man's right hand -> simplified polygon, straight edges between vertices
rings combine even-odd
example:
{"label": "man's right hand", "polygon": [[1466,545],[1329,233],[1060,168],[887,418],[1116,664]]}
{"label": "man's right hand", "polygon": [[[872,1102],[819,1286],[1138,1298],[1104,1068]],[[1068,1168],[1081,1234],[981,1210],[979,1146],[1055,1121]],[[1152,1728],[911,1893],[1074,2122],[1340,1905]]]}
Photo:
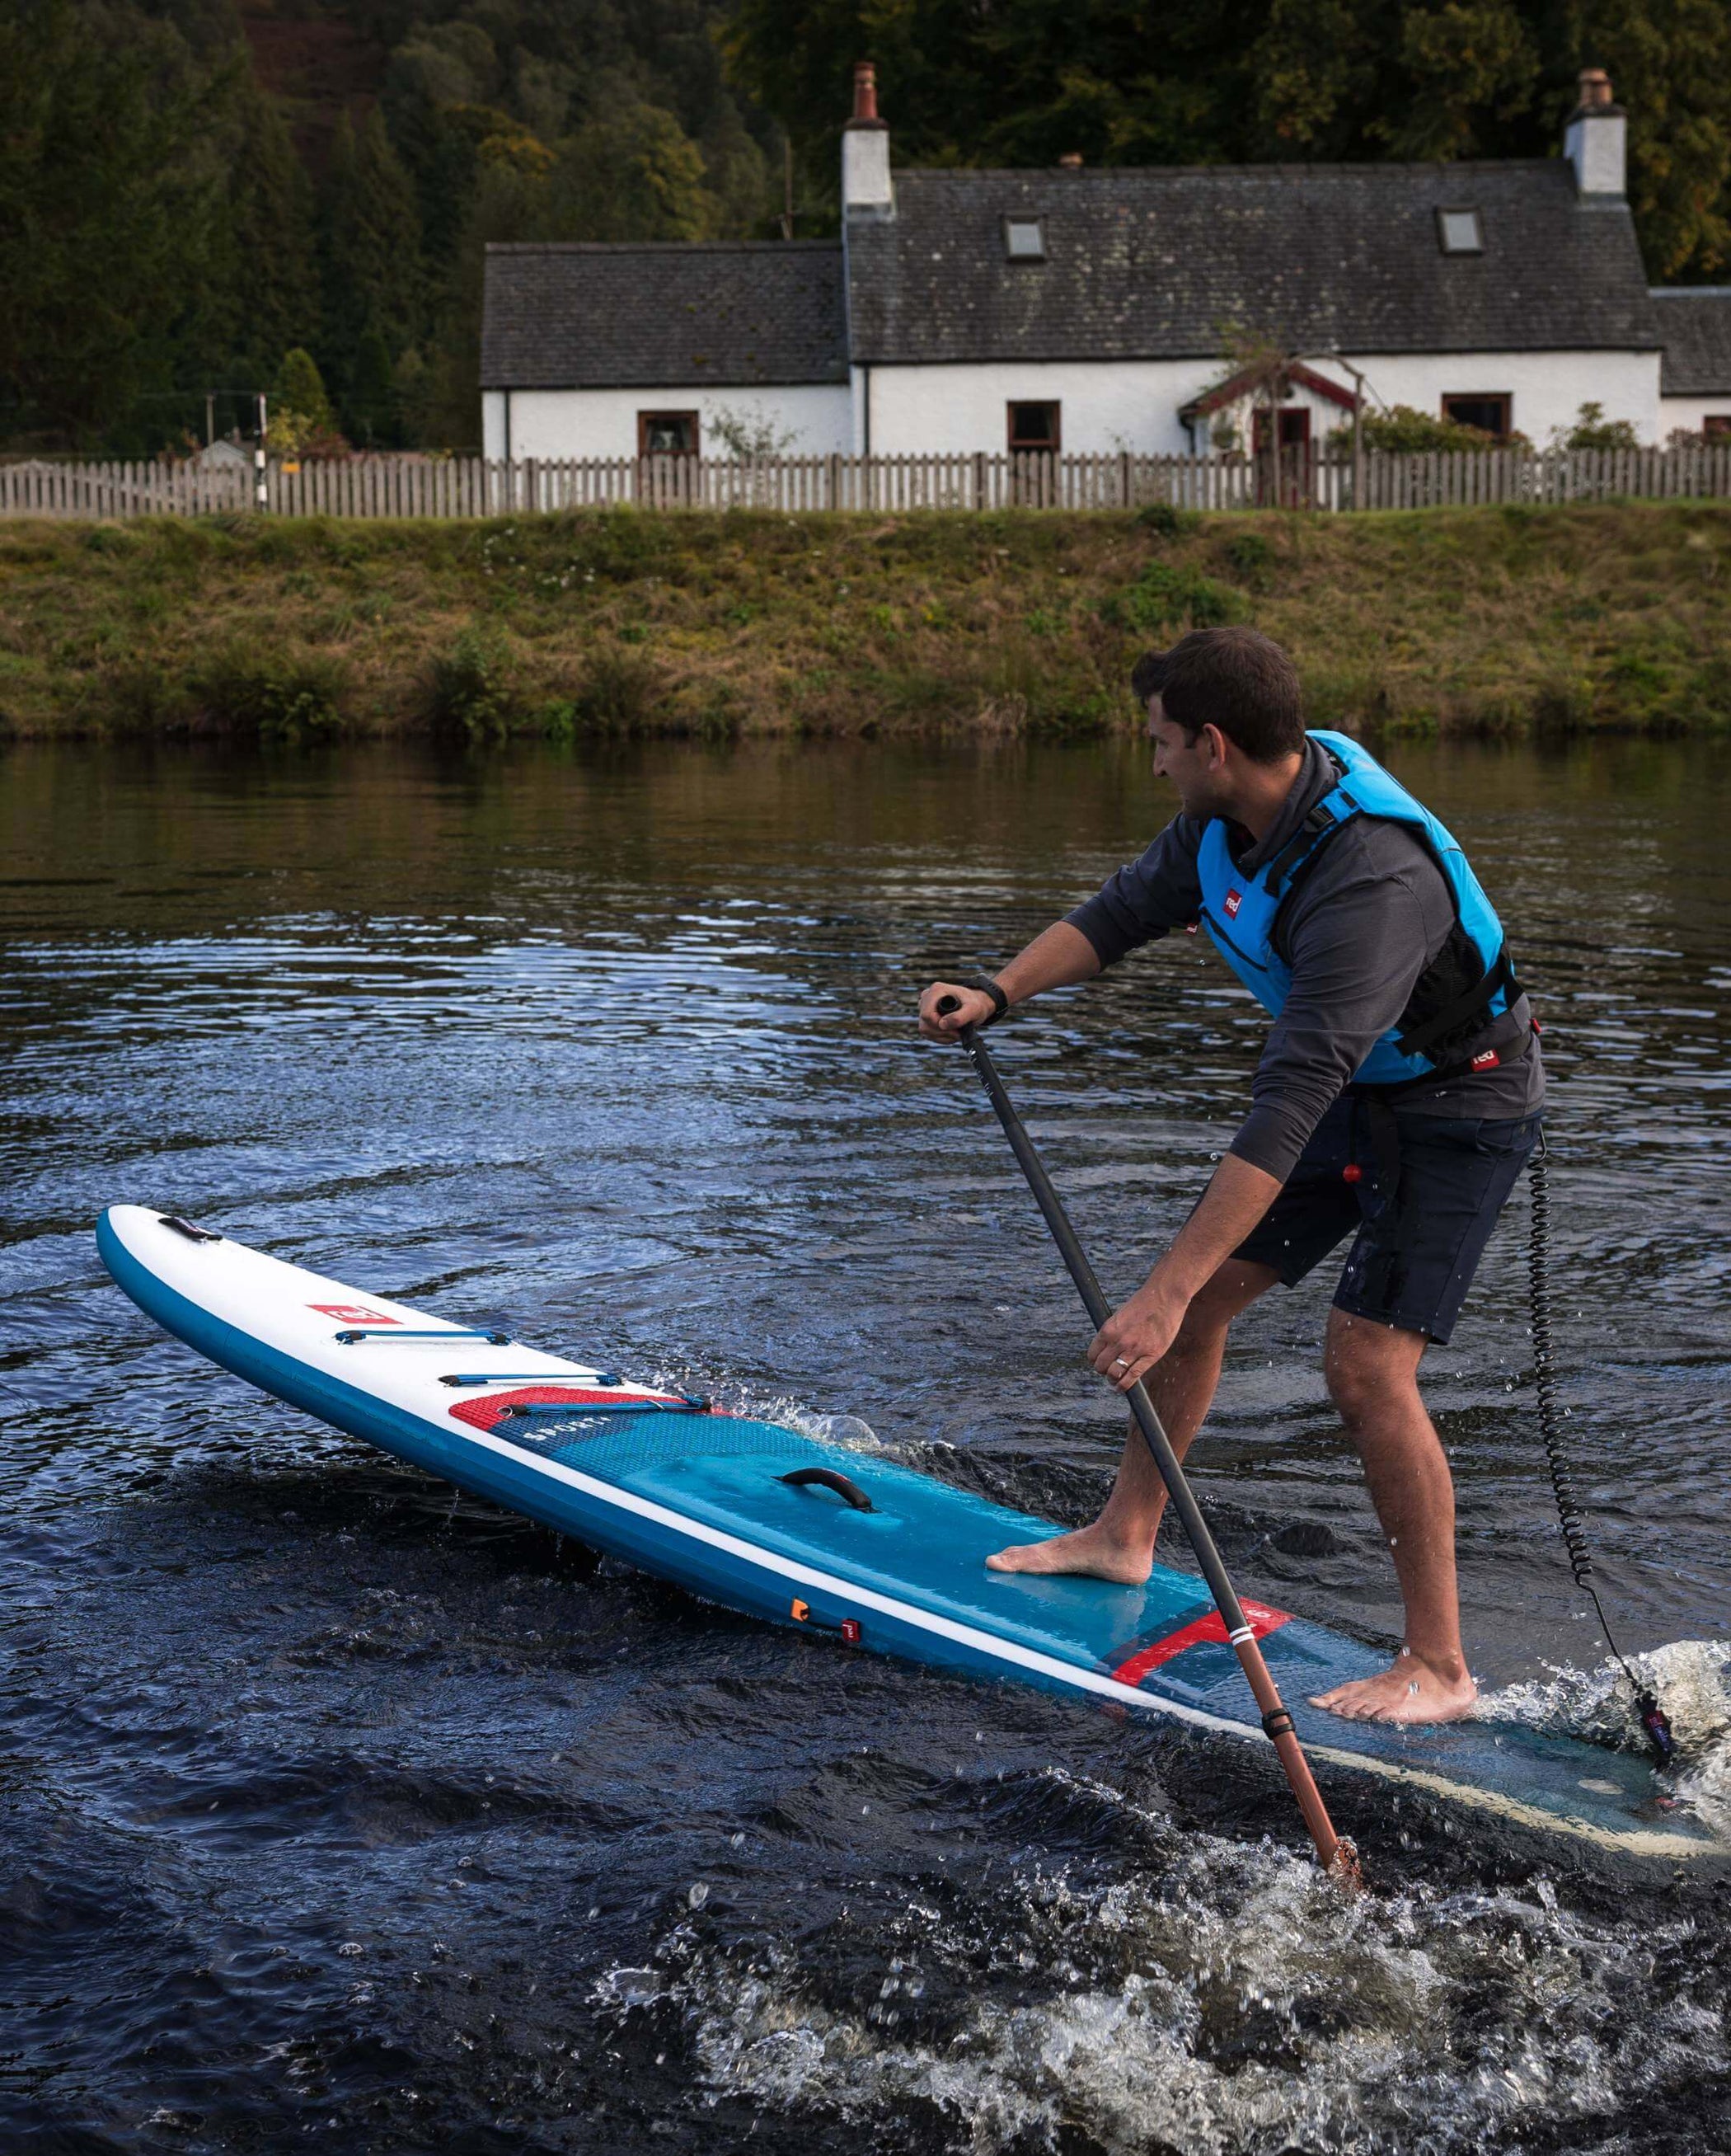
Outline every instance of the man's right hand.
{"label": "man's right hand", "polygon": [[[922,994],[918,1009],[920,1033],[929,1040],[954,1044],[965,1024],[982,1024],[992,1018],[996,1007],[992,998],[981,989],[949,983],[934,982]],[[945,998],[955,998],[956,1007],[939,1015],[938,1004]]]}

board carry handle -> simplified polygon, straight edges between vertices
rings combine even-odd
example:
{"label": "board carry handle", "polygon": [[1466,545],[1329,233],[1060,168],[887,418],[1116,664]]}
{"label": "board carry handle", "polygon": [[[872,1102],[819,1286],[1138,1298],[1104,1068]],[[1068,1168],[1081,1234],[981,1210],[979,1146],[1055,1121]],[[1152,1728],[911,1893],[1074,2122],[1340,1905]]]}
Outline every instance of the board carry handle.
{"label": "board carry handle", "polygon": [[182,1216],[172,1215],[160,1215],[159,1223],[196,1244],[217,1242],[225,1240],[218,1232],[202,1228]]}
{"label": "board carry handle", "polygon": [[[1125,1397],[1180,1520],[1254,1697],[1264,1731],[1273,1743],[1324,1872],[1355,1887],[1360,1880],[1355,1845],[1335,1832],[1293,1725],[1145,1383],[1139,1379]],[[976,1028],[965,1024],[958,1037],[976,1070],[1097,1332],[1113,1312],[1058,1195]],[[959,998],[945,995],[935,1007],[940,1017],[960,1007]]]}
{"label": "board carry handle", "polygon": [[407,1328],[392,1326],[382,1327],[352,1327],[338,1331],[333,1337],[338,1343],[346,1345],[360,1344],[370,1340],[400,1341],[406,1340],[432,1340],[448,1342],[461,1339],[473,1339],[499,1346],[513,1344],[512,1336],[506,1332],[484,1329],[446,1327]]}
{"label": "board carry handle", "polygon": [[542,1417],[592,1418],[652,1414],[709,1414],[711,1402],[705,1396],[683,1396],[677,1400],[627,1399],[616,1402],[558,1401],[507,1404],[501,1411],[504,1418],[514,1419]]}
{"label": "board carry handle", "polygon": [[617,1388],[624,1382],[617,1373],[605,1372],[544,1371],[530,1373],[456,1373],[442,1375],[438,1382],[448,1387],[456,1388],[493,1385],[554,1384],[563,1383],[574,1386],[582,1382],[605,1389]]}
{"label": "board carry handle", "polygon": [[827,1467],[811,1466],[793,1471],[776,1477],[780,1482],[798,1488],[814,1485],[830,1489],[842,1497],[851,1508],[862,1512],[873,1512],[876,1508],[872,1500],[860,1486],[844,1474]]}

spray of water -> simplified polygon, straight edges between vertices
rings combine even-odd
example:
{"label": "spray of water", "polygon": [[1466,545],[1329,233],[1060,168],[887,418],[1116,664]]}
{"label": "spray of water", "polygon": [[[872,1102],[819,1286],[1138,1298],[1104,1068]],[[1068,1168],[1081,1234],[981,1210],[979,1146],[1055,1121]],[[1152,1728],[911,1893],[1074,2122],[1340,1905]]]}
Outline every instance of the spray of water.
{"label": "spray of water", "polygon": [[[1639,1938],[1566,1912],[1543,1879],[1518,1890],[1340,1897],[1307,1863],[1275,1848],[1172,1835],[1170,1823],[1150,1818],[1150,1833],[1169,1853],[1159,1876],[1093,1884],[1038,1868],[1019,1874],[988,1910],[976,1902],[946,1913],[911,1900],[879,1942],[883,1974],[874,2002],[822,1994],[791,1947],[724,1950],[684,1922],[663,1943],[653,1999],[641,1969],[605,1980],[597,2005],[654,2008],[683,2020],[694,2066],[707,2088],[794,2122],[837,2118],[927,2138],[970,2156],[1039,2148],[1202,2156],[1275,2156],[1291,2148],[1436,2156],[1500,2146],[1613,2113],[1647,2090],[1657,2102],[1731,2065],[1720,1998],[1651,1983],[1656,1963],[1687,1938],[1686,1920],[1657,1923]],[[929,1989],[961,2005],[937,2022],[926,2008]]]}
{"label": "spray of water", "polygon": [[[1670,1719],[1677,1748],[1669,1784],[1672,1797],[1697,1810],[1721,1836],[1731,1837],[1731,1640],[1677,1640],[1630,1658],[1637,1681],[1653,1691]],[[1616,1661],[1608,1660],[1589,1671],[1570,1666],[1549,1666],[1546,1676],[1518,1683],[1481,1698],[1477,1712],[1482,1719],[1524,1723],[1538,1729],[1640,1753],[1647,1748],[1627,1679]]]}

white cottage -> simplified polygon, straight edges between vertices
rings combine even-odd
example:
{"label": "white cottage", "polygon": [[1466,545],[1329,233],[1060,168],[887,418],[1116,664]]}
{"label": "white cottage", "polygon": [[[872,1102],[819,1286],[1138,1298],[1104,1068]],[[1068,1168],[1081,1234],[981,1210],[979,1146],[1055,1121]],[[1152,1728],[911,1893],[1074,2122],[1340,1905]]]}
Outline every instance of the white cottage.
{"label": "white cottage", "polygon": [[[1591,401],[1653,443],[1683,421],[1660,372],[1667,332],[1701,315],[1648,288],[1625,192],[1626,120],[1602,73],[1588,72],[1559,158],[1454,164],[1083,169],[1078,160],[1044,172],[894,168],[870,67],[862,64],[842,148],[842,236],[836,241],[732,244],[501,246],[488,249],[482,373],[485,452],[491,457],[622,457],[648,453],[921,454],[1034,449],[1157,454],[1190,450],[1272,423],[1288,444],[1319,439],[1349,417],[1355,401],[1410,406],[1543,443]],[[1301,357],[1281,413],[1257,418],[1222,356],[1228,324]]]}
{"label": "white cottage", "polygon": [[1661,433],[1667,439],[1673,431],[1717,439],[1731,439],[1731,286],[1655,288],[1652,295],[1665,350],[1661,379]]}

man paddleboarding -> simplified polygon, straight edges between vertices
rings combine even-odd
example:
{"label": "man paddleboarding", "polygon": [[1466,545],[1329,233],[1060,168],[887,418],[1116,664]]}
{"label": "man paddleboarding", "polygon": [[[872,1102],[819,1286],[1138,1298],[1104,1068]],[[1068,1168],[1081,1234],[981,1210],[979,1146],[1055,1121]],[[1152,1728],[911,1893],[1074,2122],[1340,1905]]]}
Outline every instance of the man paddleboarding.
{"label": "man paddleboarding", "polygon": [[[1283,649],[1257,631],[1234,627],[1196,631],[1137,663],[1130,685],[1147,717],[1155,773],[1174,784],[1180,809],[1145,853],[985,983],[932,983],[919,1001],[921,1032],[945,1042],[1045,990],[1087,981],[1142,944],[1198,925],[1273,1019],[1244,1121],[1198,1204],[1150,1274],[1090,1342],[1090,1364],[1122,1393],[1144,1378],[1180,1460],[1212,1402],[1232,1320],[1276,1282],[1292,1286],[1353,1236],[1328,1322],[1324,1367],[1329,1395],[1359,1452],[1404,1595],[1405,1644],[1390,1671],[1337,1686],[1313,1702],[1349,1718],[1431,1723],[1466,1717],[1477,1697],[1459,1638],[1452,1479],[1416,1382],[1426,1345],[1447,1342],[1495,1222],[1539,1135],[1545,1086],[1535,1029],[1494,911],[1450,833],[1349,737],[1304,731],[1297,672]],[[1148,1578],[1166,1492],[1134,1424],[1110,1496],[1088,1527],[990,1557],[998,1571],[1081,1574],[1134,1584]]]}

